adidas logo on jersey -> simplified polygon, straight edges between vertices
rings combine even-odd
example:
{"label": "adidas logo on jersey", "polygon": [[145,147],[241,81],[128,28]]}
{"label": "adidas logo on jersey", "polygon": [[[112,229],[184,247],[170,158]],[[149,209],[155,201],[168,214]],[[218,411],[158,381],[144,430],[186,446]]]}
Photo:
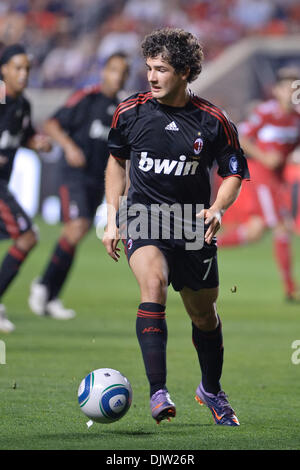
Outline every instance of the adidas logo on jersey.
{"label": "adidas logo on jersey", "polygon": [[173,121],[165,127],[165,130],[174,131],[179,131],[179,129],[174,121]]}

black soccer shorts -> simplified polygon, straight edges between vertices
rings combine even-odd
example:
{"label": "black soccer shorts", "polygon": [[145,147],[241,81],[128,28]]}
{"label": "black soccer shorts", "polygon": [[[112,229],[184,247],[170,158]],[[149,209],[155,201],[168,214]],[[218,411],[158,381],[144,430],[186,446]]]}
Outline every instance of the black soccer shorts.
{"label": "black soccer shorts", "polygon": [[18,237],[32,228],[32,222],[30,218],[22,208],[8,188],[6,182],[1,182],[0,185],[0,239],[17,239]]}
{"label": "black soccer shorts", "polygon": [[186,250],[185,245],[182,240],[164,240],[138,239],[134,240],[130,238],[126,240],[123,240],[124,250],[129,263],[131,255],[139,248],[151,245],[155,246],[162,252],[166,259],[169,267],[169,282],[173,287],[175,291],[179,291],[186,287],[196,291],[200,289],[218,287],[219,283],[217,256],[217,248],[215,244],[209,245],[205,243],[202,249],[196,250]]}
{"label": "black soccer shorts", "polygon": [[98,207],[102,201],[104,193],[104,189],[102,185],[97,186],[89,184],[84,181],[81,182],[77,180],[75,181],[66,181],[59,187],[59,193],[61,204],[61,219],[63,223],[80,218],[85,218],[90,220],[94,219]]}

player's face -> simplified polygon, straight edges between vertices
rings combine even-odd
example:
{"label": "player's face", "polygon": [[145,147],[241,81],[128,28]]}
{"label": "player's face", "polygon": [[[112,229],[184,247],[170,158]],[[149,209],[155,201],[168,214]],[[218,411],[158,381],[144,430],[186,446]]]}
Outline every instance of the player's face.
{"label": "player's face", "polygon": [[7,93],[13,95],[17,95],[21,93],[27,86],[30,68],[30,63],[28,58],[26,54],[17,54],[10,59],[7,63],[3,65],[1,70],[4,80],[6,87]]}
{"label": "player's face", "polygon": [[103,84],[102,82],[103,91],[112,96],[115,96],[123,87],[126,80],[128,76],[128,64],[125,58],[116,56],[111,58],[103,69],[102,74]]}
{"label": "player's face", "polygon": [[273,93],[277,100],[281,103],[283,107],[288,109],[293,107],[292,96],[295,90],[292,86],[294,80],[288,79],[284,80],[283,80],[276,84],[273,90]]}
{"label": "player's face", "polygon": [[179,96],[181,96],[186,92],[187,78],[187,74],[180,74],[176,73],[174,68],[159,55],[159,56],[152,58],[147,58],[146,62],[147,72],[147,78],[150,85],[153,97],[162,103],[173,105],[175,106]]}

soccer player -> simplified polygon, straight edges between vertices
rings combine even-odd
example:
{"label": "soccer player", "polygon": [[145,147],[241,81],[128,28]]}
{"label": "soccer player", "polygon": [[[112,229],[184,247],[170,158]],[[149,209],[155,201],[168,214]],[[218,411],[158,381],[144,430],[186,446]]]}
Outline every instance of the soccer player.
{"label": "soccer player", "polygon": [[286,299],[292,301],[299,300],[299,295],[293,275],[291,249],[291,235],[292,219],[290,214],[289,189],[285,183],[284,172],[289,156],[300,143],[300,115],[293,104],[292,95],[295,90],[292,86],[293,82],[299,78],[298,71],[293,68],[281,68],[277,74],[277,80],[273,88],[273,98],[259,104],[251,113],[247,120],[240,127],[241,143],[245,152],[249,158],[249,166],[251,174],[251,182],[244,187],[236,204],[232,209],[232,215],[237,214],[236,220],[243,220],[239,225],[230,230],[226,231],[218,237],[218,247],[235,246],[259,240],[267,229],[271,229],[273,233],[274,256],[281,275]]}
{"label": "soccer player", "polygon": [[[19,44],[13,44],[3,49],[0,61],[0,66],[2,82],[1,86],[5,93],[5,100],[0,106],[0,239],[13,239],[13,244],[2,261],[0,269],[0,299],[2,297],[17,274],[22,264],[31,250],[37,244],[37,234],[32,222],[8,188],[9,181],[13,166],[14,158],[19,147],[27,147],[36,151],[49,151],[51,147],[49,138],[36,133],[31,122],[31,109],[30,104],[23,92],[27,85],[30,68],[30,61],[23,46]],[[0,302],[0,331],[9,332],[15,330],[15,325],[7,318],[5,306]]]}
{"label": "soccer player", "polygon": [[65,308],[58,296],[68,276],[75,257],[76,248],[92,226],[96,211],[103,198],[104,190],[104,172],[109,155],[107,141],[113,114],[118,103],[117,95],[123,86],[128,74],[128,62],[124,54],[116,53],[108,58],[102,70],[102,82],[100,86],[95,86],[75,92],[69,99],[65,105],[56,112],[54,116],[45,123],[45,131],[62,147],[64,154],[60,175],[60,195],[62,212],[63,228],[59,239],[40,279],[33,281],[29,299],[29,306],[36,315],[48,315],[57,319],[68,319],[73,318],[75,314],[74,310]]}
{"label": "soccer player", "polygon": [[[239,422],[222,389],[220,382],[223,360],[222,324],[217,312],[218,282],[217,251],[215,235],[220,226],[222,214],[235,200],[239,193],[242,179],[249,177],[246,160],[240,147],[235,127],[216,106],[190,93],[187,85],[196,79],[202,68],[203,51],[198,41],[192,34],[183,30],[166,28],[154,32],[145,37],[142,46],[150,88],[149,92],[135,94],[121,103],[115,113],[109,137],[110,156],[106,172],[106,195],[108,207],[108,222],[103,241],[108,254],[117,262],[120,255],[118,245],[119,237],[115,214],[119,210],[120,237],[124,238],[123,226],[127,224],[127,237],[124,243],[130,267],[139,285],[141,298],[136,320],[136,333],[139,342],[150,387],[150,409],[153,417],[157,422],[175,416],[176,408],[170,397],[166,383],[167,376],[166,359],[167,334],[166,307],[168,285],[179,291],[185,308],[192,322],[192,339],[197,352],[202,373],[202,379],[196,391],[196,399],[210,408],[216,423],[221,425],[238,426]],[[185,242],[191,238],[189,231],[178,237],[178,208],[188,209],[193,216],[186,219],[192,227],[199,221],[205,222],[205,237],[202,244],[190,246]],[[153,236],[152,231],[155,219],[155,209],[157,205],[161,207],[175,208],[174,223],[167,238],[160,232],[168,228],[165,223],[161,223],[159,236]],[[214,203],[210,206],[210,170],[216,159],[219,169],[219,173],[224,179]],[[121,214],[124,205],[118,203],[126,185],[126,167],[125,162],[130,159],[130,182],[127,200],[127,221]],[[147,216],[145,221],[142,216],[137,225],[149,224],[144,236],[138,237],[139,229],[134,230],[135,218],[133,214],[137,208]]]}

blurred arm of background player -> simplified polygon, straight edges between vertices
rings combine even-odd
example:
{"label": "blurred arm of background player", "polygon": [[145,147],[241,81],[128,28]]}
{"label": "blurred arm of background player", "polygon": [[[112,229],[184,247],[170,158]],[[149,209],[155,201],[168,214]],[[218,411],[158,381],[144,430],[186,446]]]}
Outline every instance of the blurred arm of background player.
{"label": "blurred arm of background player", "polygon": [[102,241],[108,254],[117,262],[119,258],[119,249],[117,245],[119,241],[119,232],[116,223],[116,213],[119,209],[120,197],[124,195],[125,189],[128,189],[128,181],[126,185],[126,161],[117,160],[112,156],[110,156],[107,164],[105,178],[105,194],[107,206],[107,224]]}
{"label": "blurred arm of background player", "polygon": [[85,157],[82,151],[78,146],[69,136],[64,130],[56,119],[48,119],[44,124],[44,131],[55,141],[61,146],[65,154],[65,157],[69,165],[73,167],[84,167],[86,163]]}
{"label": "blurred arm of background player", "polygon": [[242,181],[239,177],[234,176],[224,179],[218,191],[215,201],[209,209],[204,209],[196,216],[200,218],[204,218],[204,223],[209,226],[205,234],[205,242],[210,244],[217,231],[220,229],[222,216],[225,212],[234,202],[237,198],[240,192]]}
{"label": "blurred arm of background player", "polygon": [[251,138],[243,136],[240,136],[240,143],[246,155],[260,162],[269,169],[274,170],[279,167],[280,167],[283,162],[283,159],[281,153],[275,150],[265,151],[262,150],[253,142]]}
{"label": "blurred arm of background player", "polygon": [[47,136],[40,134],[36,134],[30,138],[26,143],[26,147],[37,152],[50,152],[52,148],[52,145],[51,141],[48,136]]}

